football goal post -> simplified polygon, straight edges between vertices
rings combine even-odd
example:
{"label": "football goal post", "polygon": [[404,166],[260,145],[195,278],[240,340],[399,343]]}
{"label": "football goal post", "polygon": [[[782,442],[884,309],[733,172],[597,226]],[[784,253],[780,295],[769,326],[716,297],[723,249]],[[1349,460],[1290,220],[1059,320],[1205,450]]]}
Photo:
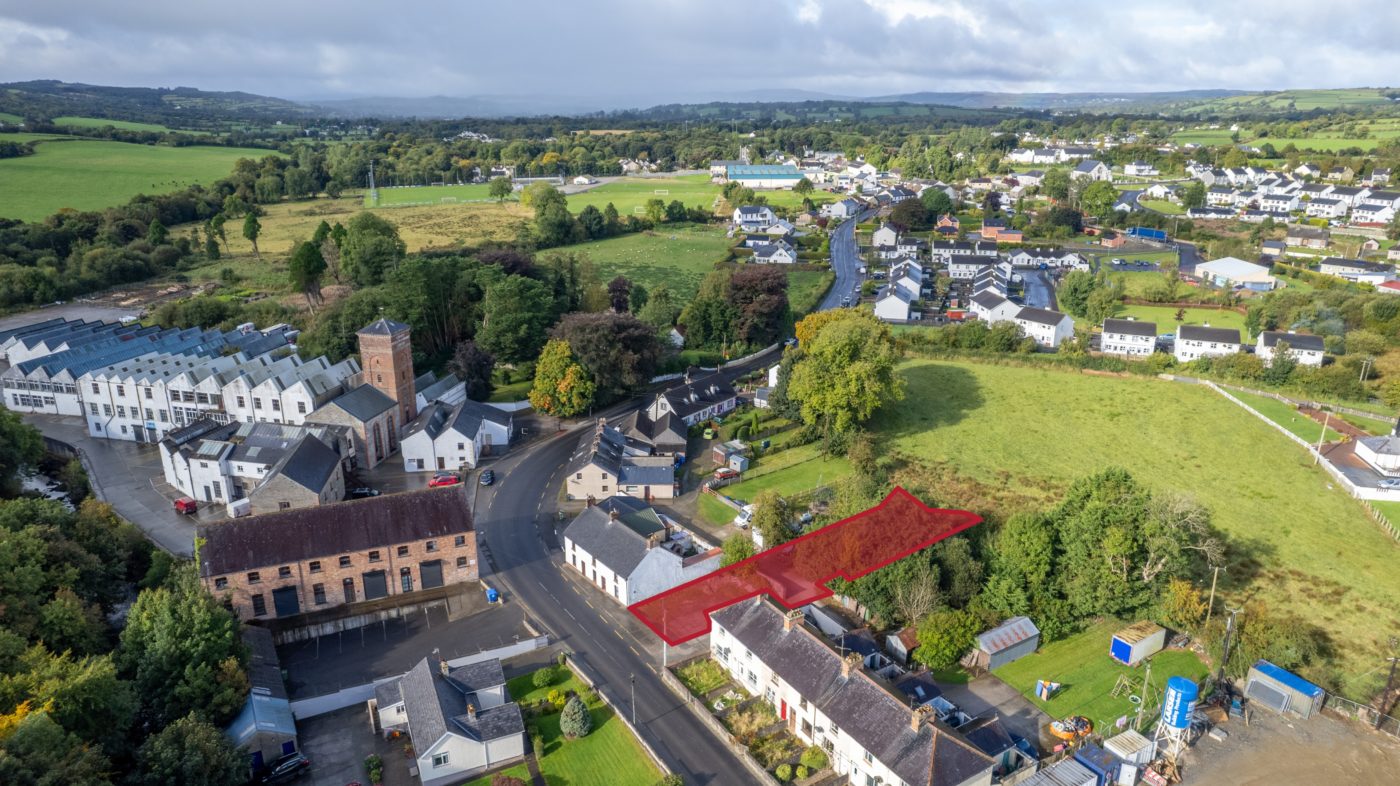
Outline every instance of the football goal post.
{"label": "football goal post", "polygon": [[653,194],[659,196],[669,196],[669,189],[654,189]]}

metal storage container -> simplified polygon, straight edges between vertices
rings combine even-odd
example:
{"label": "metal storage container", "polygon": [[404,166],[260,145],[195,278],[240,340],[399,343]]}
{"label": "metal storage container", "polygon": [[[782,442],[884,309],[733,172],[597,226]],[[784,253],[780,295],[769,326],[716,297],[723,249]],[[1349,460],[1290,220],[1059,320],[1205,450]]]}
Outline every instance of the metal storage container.
{"label": "metal storage container", "polygon": [[1094,786],[1098,781],[1095,773],[1073,758],[1068,758],[1041,770],[1025,780],[1020,782],[1021,786]]}
{"label": "metal storage container", "polygon": [[1124,761],[1137,765],[1144,765],[1150,763],[1155,757],[1155,742],[1134,730],[1128,730],[1105,741],[1104,748]]}
{"label": "metal storage container", "polygon": [[1133,666],[1162,649],[1165,645],[1165,629],[1154,623],[1147,621],[1140,621],[1121,630],[1112,637],[1109,654],[1116,660],[1126,665]]}
{"label": "metal storage container", "polygon": [[1093,743],[1085,743],[1074,755],[1074,759],[1095,774],[1095,786],[1105,786],[1116,783],[1121,763],[1117,757],[1103,748]]}

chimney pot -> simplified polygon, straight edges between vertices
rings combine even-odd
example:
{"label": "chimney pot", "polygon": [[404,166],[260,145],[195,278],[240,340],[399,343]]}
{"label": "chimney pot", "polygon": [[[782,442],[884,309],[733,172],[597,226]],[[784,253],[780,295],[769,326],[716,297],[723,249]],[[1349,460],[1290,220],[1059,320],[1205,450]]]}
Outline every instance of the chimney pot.
{"label": "chimney pot", "polygon": [[851,676],[852,671],[858,669],[862,662],[862,658],[859,653],[848,653],[843,659],[842,668],[842,676],[847,677]]}
{"label": "chimney pot", "polygon": [[467,711],[468,717],[475,721],[477,714],[476,708],[474,704],[468,704]]}
{"label": "chimney pot", "polygon": [[784,619],[784,631],[790,631],[803,620],[804,616],[803,612],[800,610],[791,610],[786,613]]}

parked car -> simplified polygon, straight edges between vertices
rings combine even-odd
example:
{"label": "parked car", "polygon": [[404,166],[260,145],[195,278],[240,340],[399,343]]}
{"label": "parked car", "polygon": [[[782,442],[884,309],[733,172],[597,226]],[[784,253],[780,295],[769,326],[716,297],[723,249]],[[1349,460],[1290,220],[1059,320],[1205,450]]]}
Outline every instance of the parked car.
{"label": "parked car", "polygon": [[349,489],[347,493],[347,499],[360,499],[379,496],[381,492],[374,488],[365,486]]}
{"label": "parked car", "polygon": [[286,783],[299,778],[309,772],[311,763],[306,756],[298,752],[282,756],[269,767],[261,778],[259,782],[263,784],[275,784]]}
{"label": "parked car", "polygon": [[714,471],[714,476],[716,480],[726,480],[736,478],[741,474],[735,469],[728,467],[722,467]]}
{"label": "parked car", "polygon": [[843,306],[849,306],[851,302],[851,297],[847,296],[843,298],[842,303]]}
{"label": "parked car", "polygon": [[1400,489],[1400,479],[1394,478],[1386,478],[1379,481],[1377,485],[1383,489]]}
{"label": "parked car", "polygon": [[479,484],[482,486],[491,486],[494,482],[495,475],[493,470],[487,468],[479,477]]}
{"label": "parked car", "polygon": [[454,473],[440,472],[433,475],[428,484],[430,488],[449,486],[455,485],[461,482],[460,477]]}
{"label": "parked car", "polygon": [[174,500],[174,508],[176,512],[185,515],[192,515],[197,512],[198,506],[197,501],[192,498],[186,497],[182,497]]}
{"label": "parked car", "polygon": [[1112,258],[1112,265],[1116,266],[1120,266],[1124,264],[1125,260],[1121,258]]}

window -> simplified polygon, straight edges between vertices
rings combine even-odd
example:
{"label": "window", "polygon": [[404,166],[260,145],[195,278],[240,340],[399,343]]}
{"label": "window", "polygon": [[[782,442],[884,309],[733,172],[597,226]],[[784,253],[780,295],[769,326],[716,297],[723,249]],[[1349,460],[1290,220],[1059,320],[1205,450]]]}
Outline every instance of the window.
{"label": "window", "polygon": [[454,539],[454,546],[461,547],[466,545],[466,535],[457,535]]}
{"label": "window", "polygon": [[116,394],[119,396],[124,396],[124,385],[116,385]]}
{"label": "window", "polygon": [[168,411],[165,409],[158,410],[160,422],[165,423],[169,423]]}
{"label": "window", "polygon": [[254,409],[261,409],[262,405],[261,404],[261,398],[257,397],[253,397],[253,405]]}
{"label": "window", "polygon": [[327,603],[327,599],[325,591],[324,585],[319,583],[312,586],[314,602],[317,605],[323,605]]}
{"label": "window", "polygon": [[306,414],[307,411],[305,402],[299,401],[297,403],[297,410],[298,414]]}
{"label": "window", "polygon": [[583,478],[583,474],[584,473],[580,472],[576,474],[576,480],[582,480]]}
{"label": "window", "polygon": [[601,488],[602,493],[603,492],[608,492],[609,490],[609,486],[605,485],[604,484]]}
{"label": "window", "polygon": [[278,510],[287,510],[291,508],[290,502],[286,501],[279,501]]}
{"label": "window", "polygon": [[118,418],[119,417],[126,417],[126,412],[125,407],[118,405],[116,408]]}
{"label": "window", "polygon": [[409,546],[402,545],[397,547],[396,554],[400,557],[407,557],[409,554]]}
{"label": "window", "polygon": [[154,421],[154,411],[150,408],[145,408],[144,411],[145,419],[149,421]]}
{"label": "window", "polygon": [[425,550],[428,552],[434,552],[437,550],[436,541],[427,541],[425,545]]}
{"label": "window", "polygon": [[260,575],[258,571],[251,571],[253,572],[248,572],[246,577],[249,584],[255,584],[260,582]]}
{"label": "window", "polygon": [[281,566],[278,570],[278,576],[283,579],[291,577],[291,568],[288,566]]}
{"label": "window", "polygon": [[227,588],[227,579],[223,577],[220,577],[215,579],[214,585],[216,590],[223,590]]}
{"label": "window", "polygon": [[263,594],[255,594],[251,596],[252,607],[254,616],[265,616],[267,612],[265,600]]}
{"label": "window", "polygon": [[345,568],[350,567],[352,563],[351,558],[347,555],[342,555],[339,559],[339,567]]}
{"label": "window", "polygon": [[309,562],[308,566],[309,572],[313,573],[317,573],[321,572],[322,568],[320,560],[314,560]]}
{"label": "window", "polygon": [[144,388],[144,395],[147,400],[152,400],[153,396],[151,388]]}
{"label": "window", "polygon": [[465,444],[461,442],[460,442],[458,443],[457,444],[457,449],[459,452],[465,450]]}
{"label": "window", "polygon": [[381,374],[376,373],[376,383],[381,385],[382,381],[382,374]]}
{"label": "window", "polygon": [[245,400],[244,396],[240,395],[236,397],[236,401],[237,407],[242,408],[246,406]]}
{"label": "window", "polygon": [[91,383],[92,393],[96,395],[100,393],[99,385],[96,383]]}
{"label": "window", "polygon": [[98,407],[96,403],[89,403],[89,407],[91,415],[97,416],[99,412]]}
{"label": "window", "polygon": [[466,557],[456,557],[456,567],[460,569],[464,569],[468,567],[468,561]]}
{"label": "window", "polygon": [[208,404],[210,403],[208,394],[201,392],[196,394],[196,402],[202,404]]}
{"label": "window", "polygon": [[111,405],[105,403],[103,406],[104,415],[108,417],[112,417],[113,411]]}
{"label": "window", "polygon": [[433,755],[432,762],[432,766],[435,768],[444,766],[449,763],[449,752],[441,752]]}
{"label": "window", "polygon": [[215,498],[222,498],[222,492],[221,483],[218,481],[213,481],[211,485],[213,489],[213,494]]}
{"label": "window", "polygon": [[343,587],[344,603],[353,603],[356,598],[353,578],[345,578],[343,581]]}
{"label": "window", "polygon": [[370,562],[377,562],[381,560],[381,553],[377,550],[373,550],[368,553],[368,558]]}
{"label": "window", "polygon": [[415,460],[416,464],[416,470],[423,470],[425,467],[425,460],[420,458]]}
{"label": "window", "polygon": [[413,589],[413,578],[410,569],[406,567],[400,569],[401,588],[403,592],[411,592]]}
{"label": "window", "polygon": [[274,411],[280,411],[280,400],[275,399],[270,400],[271,408]]}
{"label": "window", "polygon": [[873,755],[868,751],[863,751],[863,760],[868,764],[873,763]]}

